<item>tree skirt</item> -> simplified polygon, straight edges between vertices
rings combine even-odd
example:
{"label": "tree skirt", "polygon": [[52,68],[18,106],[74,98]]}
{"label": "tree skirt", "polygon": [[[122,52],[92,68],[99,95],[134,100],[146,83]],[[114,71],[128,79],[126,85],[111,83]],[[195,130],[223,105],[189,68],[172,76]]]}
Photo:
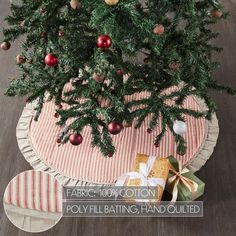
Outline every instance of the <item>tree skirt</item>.
{"label": "tree skirt", "polygon": [[[112,137],[117,150],[112,158],[106,158],[100,153],[99,149],[91,147],[91,140],[90,127],[86,127],[82,133],[84,140],[80,146],[73,146],[69,143],[62,145],[56,143],[59,133],[61,132],[61,128],[55,125],[56,119],[54,116],[56,108],[53,102],[46,102],[38,122],[33,121],[34,112],[32,104],[27,104],[23,111],[17,127],[17,138],[20,149],[26,160],[31,164],[34,169],[45,171],[52,174],[64,185],[81,185],[96,184],[101,185],[105,184],[109,185],[114,183],[119,176],[130,171],[137,153],[166,157],[172,155],[183,162],[183,164],[194,172],[200,169],[209,158],[212,153],[217,141],[219,130],[217,118],[214,114],[211,122],[204,119],[196,119],[189,116],[184,116],[188,126],[188,130],[184,137],[187,143],[187,153],[183,156],[177,155],[177,148],[172,135],[168,129],[164,139],[161,141],[159,149],[154,146],[155,136],[160,132],[160,128],[158,128],[150,134],[147,133],[148,124],[151,118],[149,115],[140,129],[135,129],[134,125],[130,128],[126,128],[118,135]],[[203,110],[205,107],[204,103],[193,97],[188,97],[182,107],[198,110]]]}
{"label": "tree skirt", "polygon": [[53,226],[61,219],[62,215],[62,188],[57,180],[47,173],[38,171],[30,170],[21,173],[12,179],[8,185],[5,191],[3,201],[4,209],[9,219],[14,225],[23,230],[30,232],[37,232],[47,230]]}

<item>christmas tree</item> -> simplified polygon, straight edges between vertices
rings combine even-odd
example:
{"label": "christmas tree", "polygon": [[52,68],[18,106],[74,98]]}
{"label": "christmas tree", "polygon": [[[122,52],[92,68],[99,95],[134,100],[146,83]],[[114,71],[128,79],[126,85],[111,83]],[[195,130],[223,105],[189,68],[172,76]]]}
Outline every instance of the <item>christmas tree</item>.
{"label": "christmas tree", "polygon": [[[91,126],[91,131],[93,136],[92,145],[100,148],[104,156],[113,156],[115,149],[112,140],[112,135],[117,135],[125,128],[134,124],[136,129],[142,125],[146,117],[151,113],[153,117],[146,132],[150,132],[160,125],[163,129],[153,142],[158,146],[166,131],[171,130],[178,145],[178,153],[185,153],[186,147],[185,141],[181,134],[174,129],[175,121],[180,122],[180,129],[185,130],[184,115],[189,115],[198,118],[203,117],[209,120],[216,109],[216,104],[209,94],[209,90],[224,91],[235,96],[236,91],[229,86],[221,85],[212,78],[212,73],[218,65],[214,58],[214,53],[222,50],[212,44],[212,39],[216,38],[219,33],[212,31],[210,26],[228,15],[217,0],[149,0],[144,3],[137,0],[43,0],[39,1],[23,0],[21,5],[11,5],[12,14],[6,18],[9,28],[3,30],[4,36],[1,48],[5,50],[10,49],[10,43],[23,34],[22,53],[15,58],[21,72],[18,79],[12,80],[6,94],[10,96],[27,96],[29,102],[36,102],[36,113],[35,117],[37,121],[45,101],[54,101],[58,108],[56,115],[59,119],[58,125],[65,127],[58,142],[64,143],[69,140],[73,145],[81,145],[83,138],[81,132],[85,126]],[[207,104],[207,111],[199,111],[183,108],[182,105],[187,96],[197,96]],[[126,99],[139,93],[147,94],[141,99]],[[163,123],[157,124],[160,116]],[[143,61],[135,59],[143,56]],[[70,89],[64,90],[68,83]],[[171,90],[175,85],[178,89]]]}

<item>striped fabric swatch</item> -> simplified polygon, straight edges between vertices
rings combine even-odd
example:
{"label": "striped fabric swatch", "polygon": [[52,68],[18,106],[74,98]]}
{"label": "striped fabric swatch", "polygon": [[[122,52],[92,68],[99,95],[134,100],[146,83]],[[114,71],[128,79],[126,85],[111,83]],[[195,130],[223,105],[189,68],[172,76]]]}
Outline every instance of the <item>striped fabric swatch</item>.
{"label": "striped fabric swatch", "polygon": [[[164,157],[172,155],[186,164],[195,156],[202,144],[207,130],[206,119],[196,119],[189,116],[184,117],[187,123],[188,130],[184,137],[187,142],[187,151],[186,155],[182,156],[177,155],[177,147],[172,134],[168,129],[167,132],[158,149],[154,145],[155,136],[159,134],[161,127],[159,127],[150,134],[147,133],[148,125],[151,119],[151,115],[149,115],[140,129],[135,129],[133,124],[131,128],[126,128],[118,135],[112,137],[117,150],[112,158],[106,158],[101,154],[99,149],[91,147],[91,127],[85,127],[82,133],[84,140],[80,146],[73,146],[69,143],[62,145],[57,144],[56,141],[61,130],[61,128],[55,125],[57,120],[54,116],[56,108],[53,102],[47,102],[44,107],[38,122],[32,121],[30,127],[29,133],[33,148],[42,161],[64,176],[75,179],[82,180],[89,182],[100,183],[114,183],[119,176],[131,170],[135,157],[137,153],[159,156]],[[188,97],[185,101],[183,107],[199,110],[199,103],[192,97]],[[127,97],[126,100],[137,99],[148,96],[148,93],[141,93],[131,97]],[[173,88],[166,93],[173,91]],[[70,87],[69,85],[66,89],[67,91]],[[171,105],[172,101],[167,102]],[[65,104],[62,108],[66,108]],[[161,125],[161,120],[158,121]]]}
{"label": "striped fabric swatch", "polygon": [[60,213],[62,212],[62,188],[58,182],[58,181],[48,174],[39,171],[35,171],[31,170],[32,171],[27,171],[20,174],[15,177],[9,184],[6,189],[4,196],[4,202],[15,206],[27,209],[36,210],[43,212]]}

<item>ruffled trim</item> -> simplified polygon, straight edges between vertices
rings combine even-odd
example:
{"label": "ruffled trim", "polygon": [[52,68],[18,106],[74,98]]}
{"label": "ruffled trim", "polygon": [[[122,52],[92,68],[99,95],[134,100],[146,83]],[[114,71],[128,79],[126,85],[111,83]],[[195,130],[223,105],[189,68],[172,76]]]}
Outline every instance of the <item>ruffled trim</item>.
{"label": "ruffled trim", "polygon": [[25,208],[20,207],[10,204],[8,204],[4,202],[4,209],[8,216],[9,214],[9,212],[21,215],[23,218],[23,216],[27,216],[39,218],[43,219],[52,220],[58,221],[62,216],[62,212],[57,212],[59,213],[53,212],[49,212],[41,211]]}
{"label": "ruffled trim", "polygon": [[[16,131],[17,140],[19,148],[27,162],[36,170],[45,172],[55,177],[62,185],[71,186],[111,186],[114,184],[108,183],[97,183],[74,179],[66,176],[59,172],[51,166],[49,166],[42,160],[34,149],[29,135],[29,131],[32,120],[34,113],[34,103],[28,103],[25,107],[20,118],[17,126]],[[219,133],[219,129],[218,122],[216,115],[214,114],[211,121],[206,121],[206,126],[207,128],[205,137],[203,142],[199,150],[186,166],[194,172],[198,171],[207,161],[210,157],[213,152],[216,145]],[[200,106],[200,108],[204,110],[206,106],[204,102],[196,98]]]}
{"label": "ruffled trim", "polygon": [[[216,146],[219,134],[219,125],[217,117],[215,113],[214,113],[211,120],[206,120],[206,127],[207,129],[205,133],[205,137],[199,150],[194,156],[187,164],[186,167],[192,171],[195,172],[201,169],[201,167],[205,165],[214,151],[215,146]],[[203,110],[203,111],[207,109],[205,102],[196,97],[194,97],[197,101],[199,105],[201,110]]]}

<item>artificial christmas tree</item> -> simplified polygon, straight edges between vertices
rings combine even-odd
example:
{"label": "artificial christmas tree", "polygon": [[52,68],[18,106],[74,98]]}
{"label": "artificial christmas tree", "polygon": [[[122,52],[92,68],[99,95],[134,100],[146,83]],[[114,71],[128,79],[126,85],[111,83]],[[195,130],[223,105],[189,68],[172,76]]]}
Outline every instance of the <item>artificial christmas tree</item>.
{"label": "artificial christmas tree", "polygon": [[[203,117],[209,120],[217,108],[208,91],[212,89],[222,91],[235,95],[236,91],[230,87],[222,85],[212,78],[212,72],[219,64],[213,60],[213,53],[221,50],[210,42],[219,35],[208,27],[227,15],[218,1],[214,0],[191,0],[187,1],[165,0],[150,0],[143,4],[136,0],[122,0],[118,1],[96,0],[60,0],[35,1],[23,0],[20,6],[12,5],[12,15],[6,18],[11,28],[4,29],[4,38],[1,48],[7,51],[10,47],[10,42],[22,35],[26,35],[22,48],[21,56],[25,63],[17,63],[22,73],[17,80],[12,80],[6,94],[10,96],[28,96],[28,101],[37,101],[35,120],[39,117],[45,101],[53,100],[56,105],[66,104],[70,107],[66,109],[61,108],[57,110],[59,120],[58,125],[65,127],[59,142],[66,143],[73,134],[80,134],[85,126],[91,126],[92,138],[92,144],[100,148],[104,156],[112,156],[115,150],[112,140],[112,134],[117,134],[127,127],[121,124],[135,124],[136,128],[140,128],[148,114],[153,114],[148,129],[149,134],[159,125],[163,129],[153,142],[157,148],[168,129],[172,133],[178,145],[178,153],[185,154],[186,144],[181,132],[175,132],[174,124],[178,121],[184,121],[184,115],[190,115],[196,118]],[[181,107],[187,96],[196,96],[204,100],[207,106],[207,111],[200,111]],[[145,98],[136,100],[126,100],[130,97],[142,92],[149,94]],[[134,58],[141,54],[145,57],[143,63],[137,62]],[[71,82],[71,89],[65,92],[63,87]],[[108,102],[106,106],[102,105],[101,99]],[[158,118],[162,116],[162,122],[158,125]],[[80,136],[79,145],[85,137]],[[178,86],[177,90],[170,90],[174,86]]]}

